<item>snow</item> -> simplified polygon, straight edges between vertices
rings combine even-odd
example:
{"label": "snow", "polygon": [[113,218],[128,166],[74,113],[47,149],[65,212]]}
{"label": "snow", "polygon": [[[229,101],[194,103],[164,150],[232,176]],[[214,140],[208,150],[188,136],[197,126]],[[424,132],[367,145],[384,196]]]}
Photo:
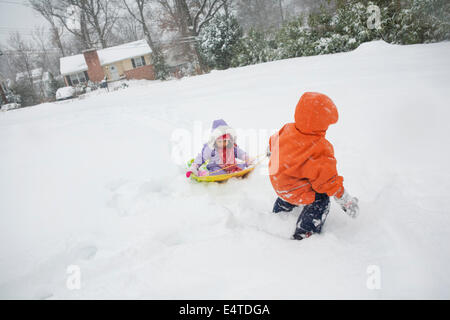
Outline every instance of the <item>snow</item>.
{"label": "snow", "polygon": [[[145,40],[140,40],[121,45],[107,48],[99,50],[97,52],[100,62],[102,66],[134,57],[142,56],[148,54],[152,52],[149,46]],[[83,54],[80,54],[72,56],[64,57],[60,59],[60,68],[61,74],[65,75],[67,74],[85,71],[88,70]]]}
{"label": "snow", "polygon": [[152,52],[146,40],[140,40],[121,45],[104,49],[98,51],[99,58],[101,65],[105,65],[109,64],[129,58],[141,56],[148,54]]}
{"label": "snow", "polygon": [[66,75],[68,74],[86,71],[88,70],[88,68],[83,54],[79,54],[77,55],[69,56],[60,58],[60,71],[62,75]]}
{"label": "snow", "polygon": [[58,89],[56,92],[56,100],[60,100],[70,98],[74,96],[75,94],[75,90],[73,87],[69,86],[65,87],[63,87]]}
{"label": "snow", "polygon": [[[111,92],[92,93],[84,98],[42,105],[0,113],[0,298],[63,299],[95,298],[204,299],[409,298],[450,299],[450,252],[447,247],[450,242],[448,194],[450,187],[448,132],[450,87],[450,42],[402,47],[373,41],[352,52],[286,60],[216,72],[206,75],[165,82],[135,82],[128,88]],[[247,143],[245,132],[269,132],[292,120],[297,100],[304,91],[323,91],[334,100],[340,113],[340,120],[328,130],[327,137],[334,145],[339,171],[350,194],[359,197],[361,213],[356,221],[347,217],[334,201],[322,234],[299,242],[290,240],[299,211],[278,215],[270,213],[276,196],[267,177],[259,169],[244,180],[232,180],[222,184],[199,184],[185,178],[182,163],[197,153],[214,119],[223,118],[238,131],[238,143],[249,151],[255,145]],[[72,291],[66,284],[71,275],[69,266],[77,266],[81,273],[81,289]],[[380,289],[373,289],[372,282],[375,270],[379,270]],[[267,141],[261,138],[261,147],[251,152],[258,155]]]}
{"label": "snow", "polygon": [[0,111],[6,111],[18,108],[20,108],[20,105],[16,103],[7,103],[9,104],[4,104],[0,106]]}

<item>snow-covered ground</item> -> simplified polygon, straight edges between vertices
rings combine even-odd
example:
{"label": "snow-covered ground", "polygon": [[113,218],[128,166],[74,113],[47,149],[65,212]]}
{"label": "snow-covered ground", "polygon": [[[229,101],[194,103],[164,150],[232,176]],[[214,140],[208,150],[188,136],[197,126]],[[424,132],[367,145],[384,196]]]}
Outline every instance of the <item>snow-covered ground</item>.
{"label": "snow-covered ground", "polygon": [[[129,88],[112,92],[92,93],[84,98],[0,113],[0,298],[158,298],[224,299],[381,298],[450,298],[450,211],[448,202],[450,189],[450,155],[448,125],[450,117],[450,43],[407,46],[394,46],[372,41],[349,53],[293,59],[224,71],[168,82],[137,82]],[[243,132],[268,132],[293,120],[295,105],[304,91],[318,91],[328,94],[335,102],[340,113],[340,121],[329,129],[327,137],[334,144],[339,171],[349,192],[360,199],[361,216],[355,220],[348,218],[334,202],[322,234],[300,242],[289,239],[294,230],[298,212],[274,216],[271,211],[275,196],[267,176],[258,170],[244,180],[232,180],[223,184],[199,184],[185,178],[182,164],[197,152],[202,139],[194,133],[200,126],[205,135],[213,119],[222,118]],[[72,291],[70,284],[78,270],[81,275],[81,289]],[[244,148],[255,149],[255,144],[240,136]],[[258,144],[265,145],[264,138],[258,138]],[[373,289],[378,279],[381,288]]]}

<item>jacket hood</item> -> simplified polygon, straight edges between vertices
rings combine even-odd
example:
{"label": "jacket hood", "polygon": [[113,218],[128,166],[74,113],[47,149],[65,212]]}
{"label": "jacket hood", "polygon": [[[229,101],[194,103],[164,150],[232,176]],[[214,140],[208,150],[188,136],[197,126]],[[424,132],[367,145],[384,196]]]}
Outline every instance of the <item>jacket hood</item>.
{"label": "jacket hood", "polygon": [[236,134],[234,129],[229,126],[228,125],[223,119],[219,119],[213,121],[210,138],[209,139],[207,143],[210,148],[213,149],[215,144],[215,141],[220,137],[225,134],[229,134],[235,142],[236,140]]}
{"label": "jacket hood", "polygon": [[306,134],[325,135],[326,131],[330,125],[336,123],[338,120],[338,112],[336,106],[330,98],[324,94],[313,92],[306,92],[301,97],[296,107],[295,116],[295,127],[301,132]]}

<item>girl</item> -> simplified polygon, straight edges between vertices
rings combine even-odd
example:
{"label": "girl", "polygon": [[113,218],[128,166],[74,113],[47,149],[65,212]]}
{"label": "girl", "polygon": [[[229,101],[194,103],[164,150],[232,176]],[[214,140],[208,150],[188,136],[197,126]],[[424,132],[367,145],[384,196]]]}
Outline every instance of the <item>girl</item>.
{"label": "girl", "polygon": [[[228,174],[242,170],[249,166],[252,162],[249,158],[246,152],[239,148],[235,142],[236,140],[235,130],[228,126],[224,120],[221,119],[213,121],[211,134],[207,143],[203,146],[202,150],[195,159],[186,175],[189,177],[191,173],[195,174],[197,176]],[[209,161],[206,167],[207,171],[199,169],[208,159]],[[243,164],[236,164],[236,158],[246,162]]]}

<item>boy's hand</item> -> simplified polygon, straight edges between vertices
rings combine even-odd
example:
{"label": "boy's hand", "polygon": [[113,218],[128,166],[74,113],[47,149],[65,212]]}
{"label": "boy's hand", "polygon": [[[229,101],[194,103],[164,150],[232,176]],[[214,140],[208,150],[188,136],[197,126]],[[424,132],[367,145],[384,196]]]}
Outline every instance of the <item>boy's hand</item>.
{"label": "boy's hand", "polygon": [[253,165],[254,161],[254,159],[249,157],[246,157],[245,162],[247,166],[249,166]]}
{"label": "boy's hand", "polygon": [[359,212],[358,199],[355,197],[350,196],[346,190],[344,190],[344,193],[341,198],[334,197],[336,201],[341,207],[343,211],[347,213],[350,217],[355,218],[359,215]]}

